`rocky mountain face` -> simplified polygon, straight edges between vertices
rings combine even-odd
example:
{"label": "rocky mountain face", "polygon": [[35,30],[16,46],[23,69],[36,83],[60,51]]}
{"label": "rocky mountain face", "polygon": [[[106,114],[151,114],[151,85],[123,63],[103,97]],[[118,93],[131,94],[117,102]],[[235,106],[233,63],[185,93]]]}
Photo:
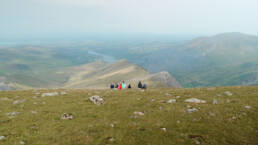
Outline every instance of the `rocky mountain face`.
{"label": "rocky mountain face", "polygon": [[166,72],[168,71],[162,71],[164,72],[160,72],[152,75],[151,76],[149,79],[155,82],[159,82],[165,86],[173,88],[179,88],[183,87],[176,81],[176,79],[171,76],[170,73]]}

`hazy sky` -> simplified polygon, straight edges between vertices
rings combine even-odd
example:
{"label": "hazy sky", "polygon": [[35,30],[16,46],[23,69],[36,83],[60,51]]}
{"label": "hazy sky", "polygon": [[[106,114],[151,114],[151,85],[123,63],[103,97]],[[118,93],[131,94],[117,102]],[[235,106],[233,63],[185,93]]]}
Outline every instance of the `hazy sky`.
{"label": "hazy sky", "polygon": [[1,37],[33,36],[48,35],[72,35],[94,33],[144,33],[167,34],[196,34],[207,35],[225,32],[243,32],[258,35],[258,0],[0,0],[0,29]]}

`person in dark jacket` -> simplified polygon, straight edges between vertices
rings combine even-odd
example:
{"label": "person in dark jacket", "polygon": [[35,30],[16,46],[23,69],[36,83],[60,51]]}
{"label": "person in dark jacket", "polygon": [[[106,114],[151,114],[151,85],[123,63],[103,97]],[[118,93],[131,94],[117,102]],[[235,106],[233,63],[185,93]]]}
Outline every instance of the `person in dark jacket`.
{"label": "person in dark jacket", "polygon": [[142,85],[141,81],[139,81],[138,86],[138,88],[142,89],[143,86]]}
{"label": "person in dark jacket", "polygon": [[116,88],[117,88],[118,90],[119,86],[117,83],[115,87]]}
{"label": "person in dark jacket", "polygon": [[131,89],[131,85],[129,83],[128,88],[129,89]]}
{"label": "person in dark jacket", "polygon": [[110,87],[110,89],[114,89],[115,85],[114,87],[114,84],[111,84]]}

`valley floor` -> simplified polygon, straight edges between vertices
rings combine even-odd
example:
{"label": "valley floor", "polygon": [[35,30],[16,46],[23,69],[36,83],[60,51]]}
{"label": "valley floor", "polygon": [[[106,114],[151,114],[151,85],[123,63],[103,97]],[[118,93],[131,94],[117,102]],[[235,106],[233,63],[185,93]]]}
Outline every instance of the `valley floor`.
{"label": "valley floor", "polygon": [[[0,92],[0,144],[7,145],[17,145],[21,144],[30,145],[128,145],[188,145],[192,144],[221,145],[258,145],[258,87],[215,87],[213,88],[177,89],[151,89],[146,91],[138,90],[126,90],[122,91],[110,90],[42,90],[20,91],[4,91]],[[93,104],[89,98],[95,94],[103,98],[105,103],[100,105]],[[207,102],[204,103],[188,103],[184,101],[190,98],[196,98]],[[71,115],[72,119],[61,119],[64,113]],[[42,95],[47,92],[57,92],[60,94],[48,94]]]}

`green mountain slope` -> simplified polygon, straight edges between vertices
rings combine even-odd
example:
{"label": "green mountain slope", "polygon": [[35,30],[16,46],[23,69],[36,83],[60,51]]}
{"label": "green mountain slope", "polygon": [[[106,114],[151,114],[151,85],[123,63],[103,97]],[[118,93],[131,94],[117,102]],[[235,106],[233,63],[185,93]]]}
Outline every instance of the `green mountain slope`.
{"label": "green mountain slope", "polygon": [[111,64],[100,61],[96,61],[92,63],[80,66],[70,68],[66,69],[62,72],[57,73],[62,73],[69,76],[69,80],[65,83],[64,87],[73,88],[108,88],[111,83],[119,83],[124,80],[127,84],[131,84],[135,88],[140,80],[141,81],[148,84],[149,87],[170,87],[179,88],[182,86],[168,73],[151,74],[143,68],[136,65],[130,63],[126,60],[121,60]]}
{"label": "green mountain slope", "polygon": [[[0,144],[9,145],[20,144],[20,142],[31,145],[77,144],[92,145],[108,144],[113,145],[191,145],[201,144],[222,145],[240,145],[244,144],[253,145],[258,145],[257,123],[258,117],[258,87],[215,87],[213,88],[177,89],[149,89],[146,91],[141,91],[137,89],[120,91],[108,90],[87,90],[83,89],[51,90],[39,90],[0,92],[0,135],[1,137]],[[91,102],[89,98],[94,95],[98,95],[103,98],[105,103],[101,105],[96,105]],[[185,100],[190,98],[197,98],[206,101],[206,103],[186,103]],[[66,95],[50,96],[41,97],[42,93],[56,92],[60,93],[65,91]],[[61,119],[64,113],[72,115],[72,119],[65,120]],[[176,99],[175,103],[166,103],[171,99]],[[196,110],[190,114],[187,109]],[[213,104],[215,98],[217,103]]]}

